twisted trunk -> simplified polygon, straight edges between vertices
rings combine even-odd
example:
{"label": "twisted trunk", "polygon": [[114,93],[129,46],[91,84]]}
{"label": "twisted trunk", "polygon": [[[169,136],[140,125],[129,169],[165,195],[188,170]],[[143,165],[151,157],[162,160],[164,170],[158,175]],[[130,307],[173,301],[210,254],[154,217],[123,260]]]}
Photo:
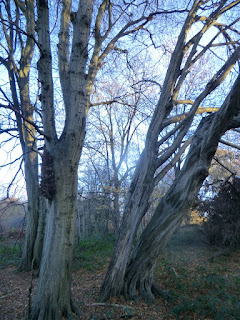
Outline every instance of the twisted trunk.
{"label": "twisted trunk", "polygon": [[[122,289],[124,284],[124,277],[132,248],[134,239],[139,225],[142,219],[149,207],[149,200],[154,188],[154,175],[157,169],[158,157],[158,137],[162,127],[164,119],[169,115],[173,107],[172,100],[174,85],[179,76],[179,72],[182,61],[186,37],[194,21],[198,6],[196,0],[187,18],[178,39],[177,44],[171,58],[170,64],[166,75],[161,95],[152,118],[147,135],[145,144],[145,148],[141,156],[134,174],[128,193],[118,237],[113,255],[102,286],[100,300],[105,301],[111,296],[118,296],[122,293]],[[178,143],[173,148],[171,153],[167,154],[162,160],[162,164],[166,161],[171,154],[178,148]]]}
{"label": "twisted trunk", "polygon": [[231,91],[220,109],[216,114],[210,115],[202,120],[195,134],[185,163],[178,176],[164,198],[161,201],[157,207],[153,216],[140,238],[131,255],[131,258],[124,276],[124,285],[118,290],[128,299],[135,299],[138,293],[147,301],[152,301],[155,295],[162,292],[153,282],[153,272],[157,262],[160,253],[171,235],[180,224],[184,215],[191,207],[195,199],[204,180],[207,176],[211,161],[217,149],[218,143],[225,131],[229,129],[229,125],[231,121],[240,111],[240,75],[236,81]]}
{"label": "twisted trunk", "polygon": [[[171,165],[181,156],[181,151],[176,155],[177,148],[182,149],[187,144],[182,141],[187,134],[200,104],[225,78],[236,62],[239,57],[239,47],[212,78],[192,104],[192,108],[185,118],[179,124],[176,128],[171,130],[162,137],[160,137],[160,133],[164,130],[169,115],[173,108],[174,104],[178,99],[179,93],[189,71],[191,66],[198,60],[194,58],[197,51],[197,47],[203,35],[216,21],[221,14],[221,10],[222,4],[212,13],[200,32],[190,40],[187,40],[191,28],[196,21],[196,14],[202,3],[201,1],[194,1],[180,33],[178,40],[171,58],[162,89],[160,97],[152,118],[147,135],[144,150],[139,161],[129,190],[119,234],[115,249],[101,290],[100,300],[105,300],[112,296],[118,296],[125,291],[127,296],[135,296],[134,290],[127,289],[128,285],[125,280],[128,273],[129,267],[134,261],[130,257],[133,246],[133,241],[138,227],[149,206],[149,199],[154,187],[155,179],[157,183],[169,169],[167,160],[174,155]],[[171,188],[171,192],[176,192],[176,203],[170,205],[167,201],[165,204],[166,198],[161,202],[162,210],[167,217],[170,212],[171,214],[163,227],[170,231],[158,230],[169,236],[180,222],[182,213],[190,207],[189,199],[184,191],[180,191],[182,182],[176,181],[177,185]],[[199,179],[197,186],[195,186],[190,196],[196,195],[203,181],[207,175],[206,167],[209,163],[204,163],[204,173],[199,172],[199,176],[189,172],[188,180]],[[150,269],[154,268],[155,262],[147,260],[146,279],[141,286],[143,289],[146,284],[152,278]],[[140,271],[137,272],[137,265],[136,265],[133,283],[135,283],[132,287],[140,285]],[[164,146],[166,141],[174,136],[172,143],[158,154],[158,150],[161,145]],[[158,238],[154,224],[152,229],[147,236],[153,241],[152,235]],[[220,137],[216,142],[209,146],[210,150],[216,148]],[[149,247],[145,254],[148,255],[151,243],[149,243]],[[192,163],[189,170],[194,169],[194,163]],[[163,242],[163,246],[167,239],[164,235]],[[160,174],[156,172],[158,168],[161,168]],[[168,193],[169,197],[171,203],[171,194]],[[179,196],[180,202],[177,201],[177,196]],[[176,216],[176,221],[171,218]],[[189,54],[185,56],[189,48]],[[226,119],[230,120],[231,116]]]}
{"label": "twisted trunk", "polygon": [[[155,159],[156,155],[152,157],[152,161],[146,160],[146,153],[142,153],[142,160],[136,169],[135,174],[128,193],[128,198],[126,203],[117,241],[113,255],[102,287],[101,296],[100,300],[106,300],[110,296],[119,296],[122,292],[122,288],[124,281],[124,276],[128,262],[129,257],[137,229],[142,217],[149,207],[149,200],[153,187],[151,179],[154,173],[147,175],[146,173],[153,170],[153,166],[151,166]],[[143,170],[145,174],[142,173]]]}

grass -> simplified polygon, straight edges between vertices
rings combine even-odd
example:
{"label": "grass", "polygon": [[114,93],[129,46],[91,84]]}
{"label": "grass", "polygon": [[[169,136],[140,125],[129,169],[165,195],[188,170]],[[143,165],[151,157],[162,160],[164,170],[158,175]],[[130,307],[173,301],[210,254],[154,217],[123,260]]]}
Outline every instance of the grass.
{"label": "grass", "polygon": [[[102,238],[100,237],[94,237],[88,240],[82,240],[78,246],[76,243],[75,249],[74,266],[75,270],[82,268],[90,271],[94,271],[102,269],[113,252],[115,241],[114,235],[110,234]],[[10,265],[18,265],[20,261],[22,253],[22,244],[18,243],[13,244],[5,235],[0,238],[0,268],[4,268]]]}
{"label": "grass", "polygon": [[1,237],[0,240],[0,269],[2,269],[10,265],[18,265],[20,261],[22,252],[22,246],[19,244],[18,243],[14,244],[7,242],[5,237]]}
{"label": "grass", "polygon": [[82,268],[86,270],[92,271],[101,270],[109,259],[114,249],[115,239],[114,235],[110,234],[103,237],[94,237],[88,240],[82,240],[79,245],[75,247],[75,251],[74,266],[75,270]]}
{"label": "grass", "polygon": [[[200,242],[196,245],[202,236],[198,227],[193,227],[186,230],[183,227],[179,233],[174,236],[160,259],[155,276],[157,277],[158,281],[165,289],[169,291],[169,301],[168,299],[169,308],[165,320],[174,316],[178,319],[203,319],[240,320],[240,252],[233,253],[228,257],[218,257],[211,262],[208,261],[209,257],[213,256],[217,249],[204,247]],[[193,239],[192,244],[189,240]]]}

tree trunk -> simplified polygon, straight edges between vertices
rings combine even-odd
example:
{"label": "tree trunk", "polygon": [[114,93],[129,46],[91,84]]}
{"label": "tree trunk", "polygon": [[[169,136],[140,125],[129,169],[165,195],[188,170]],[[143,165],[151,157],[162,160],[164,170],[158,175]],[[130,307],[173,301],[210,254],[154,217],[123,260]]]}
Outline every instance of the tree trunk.
{"label": "tree trunk", "polygon": [[47,206],[47,202],[45,198],[41,195],[39,195],[39,205],[38,210],[39,208],[38,215],[38,221],[37,232],[34,245],[34,265],[35,267],[39,267],[40,266],[42,254],[44,237],[45,232],[46,216]]}
{"label": "tree trunk", "polygon": [[[159,100],[155,110],[148,130],[144,149],[135,172],[128,194],[124,211],[122,224],[116,245],[101,291],[100,299],[105,300],[112,296],[119,296],[122,292],[125,274],[129,261],[129,256],[133,246],[133,241],[138,227],[149,206],[149,199],[154,187],[154,176],[158,167],[165,166],[157,177],[162,177],[169,164],[165,164],[169,158],[174,155],[186,136],[191,125],[198,107],[203,100],[221,83],[233,66],[239,57],[239,49],[237,49],[224,65],[221,71],[217,72],[201,93],[195,100],[191,109],[188,115],[180,125],[176,127],[178,131],[175,135],[173,142],[158,155],[159,147],[167,141],[169,137],[173,136],[172,129],[162,139],[159,134],[165,129],[165,121],[168,117],[174,106],[174,101],[176,101],[182,84],[186,78],[188,70],[192,64],[194,55],[196,54],[197,48],[203,34],[214,24],[218,15],[219,7],[214,14],[210,16],[209,20],[204,27],[201,32],[198,33],[185,63],[184,58],[191,41],[187,42],[188,33],[196,20],[196,15],[198,10],[201,5],[201,1],[194,1],[192,8],[189,12],[181,31],[170,62],[166,75]],[[181,64],[185,65],[181,71]]]}
{"label": "tree trunk", "polygon": [[36,238],[38,226],[39,210],[39,197],[38,176],[35,175],[38,173],[37,162],[37,153],[33,152],[26,154],[24,158],[25,170],[25,178],[27,191],[28,201],[27,220],[25,240],[23,253],[20,268],[20,270],[29,271],[33,267],[38,267],[41,257],[41,251],[40,247],[34,254],[34,249]]}
{"label": "tree trunk", "polygon": [[38,64],[39,78],[41,82],[41,89],[44,131],[46,135],[45,140],[45,152],[42,164],[42,175],[41,188],[48,201],[48,206],[42,259],[40,269],[38,285],[30,318],[32,320],[61,320],[62,316],[71,317],[72,313],[78,311],[72,302],[71,291],[71,283],[76,215],[77,185],[77,171],[85,135],[86,123],[86,64],[88,57],[88,44],[92,15],[93,1],[81,0],[79,7],[72,20],[73,26],[73,32],[70,61],[68,60],[69,54],[68,40],[71,9],[71,1],[63,1],[63,5],[59,40],[59,55],[60,77],[66,114],[65,126],[59,139],[57,135],[54,120],[54,113],[52,67],[52,59],[49,32],[49,17],[48,0],[38,0],[37,4],[38,14],[38,39],[42,52]]}
{"label": "tree trunk", "polygon": [[[30,0],[26,3],[15,3],[16,7],[26,15],[27,17],[25,26],[27,35],[26,40],[21,43],[20,58],[20,67],[18,70],[15,66],[16,63],[14,55],[16,49],[17,41],[14,46],[11,42],[8,42],[8,48],[10,53],[7,65],[11,92],[15,111],[16,121],[19,133],[19,137],[22,149],[25,173],[25,179],[28,199],[27,222],[24,249],[20,269],[28,271],[33,267],[38,267],[41,259],[41,241],[36,240],[37,231],[40,227],[38,220],[41,209],[41,204],[39,200],[39,193],[38,180],[39,178],[38,171],[37,141],[36,130],[33,124],[35,108],[31,104],[29,85],[29,81],[30,69],[35,45],[34,40],[35,29],[34,6],[34,0]],[[17,26],[13,27],[12,23],[9,28],[18,29]],[[23,121],[21,114],[25,117]],[[19,55],[16,59],[19,60]],[[12,29],[12,35],[14,32]]]}
{"label": "tree trunk", "polygon": [[73,258],[74,237],[75,233],[76,209],[77,185],[77,164],[74,168],[68,165],[70,160],[66,160],[63,154],[59,153],[54,164],[56,194],[48,202],[48,208],[43,253],[40,271],[38,288],[35,296],[31,319],[46,319],[61,319],[63,315],[69,316],[76,311],[73,307],[71,296],[71,282]]}
{"label": "tree trunk", "polygon": [[[182,169],[164,198],[159,203],[151,220],[144,231],[132,253],[130,261],[124,274],[124,283],[116,284],[115,292],[124,294],[126,298],[136,299],[137,292],[147,301],[152,301],[155,295],[162,292],[153,282],[153,271],[155,267],[160,253],[171,235],[181,222],[183,217],[191,207],[205,178],[207,177],[209,168],[221,137],[229,127],[229,124],[232,119],[240,110],[240,94],[239,90],[240,82],[240,76],[239,76],[220,110],[215,114],[213,114],[202,120],[194,136],[189,153]],[[109,292],[109,287],[103,288],[104,291]],[[112,286],[110,289],[113,292]]]}
{"label": "tree trunk", "polygon": [[[124,277],[129,260],[130,253],[132,249],[134,239],[139,225],[142,219],[149,207],[149,200],[154,188],[154,175],[157,168],[156,164],[161,165],[173,154],[180,145],[177,143],[173,144],[169,150],[163,156],[160,164],[158,160],[158,154],[159,144],[158,140],[159,134],[163,128],[163,122],[169,115],[173,107],[172,103],[174,86],[179,76],[179,72],[182,61],[186,37],[194,21],[198,8],[199,2],[195,1],[193,6],[188,15],[180,34],[168,68],[161,94],[150,124],[145,143],[145,148],[141,156],[136,169],[130,186],[125,204],[123,218],[115,248],[101,291],[100,300],[105,301],[111,296],[119,296],[122,292]],[[179,144],[187,131],[188,124],[185,129],[179,133]]]}
{"label": "tree trunk", "polygon": [[117,177],[114,178],[113,194],[114,198],[113,203],[113,210],[114,232],[117,234],[119,230],[120,222],[120,199],[119,195],[120,191],[120,185]]}
{"label": "tree trunk", "polygon": [[[142,218],[149,206],[149,199],[153,189],[154,159],[156,160],[157,154],[152,155],[152,157],[149,156],[147,161],[146,150],[141,156],[140,163],[136,169],[134,177],[129,190],[124,210],[123,219],[119,230],[118,237],[113,255],[102,287],[100,300],[104,301],[111,296],[120,296],[122,293],[122,289],[124,281],[124,277],[130,254],[137,229]],[[148,171],[149,175],[146,174]]]}
{"label": "tree trunk", "polygon": [[[36,142],[36,132],[34,127],[28,122],[24,121],[23,128],[23,134],[24,139],[21,142],[23,153],[26,186],[28,203],[26,232],[24,248],[20,267],[19,270],[28,271],[32,268],[38,268],[40,264],[42,251],[42,243],[44,223],[42,212],[44,211],[44,200],[40,201],[39,181],[38,160],[38,156]],[[33,108],[31,105],[29,96],[28,79],[24,79],[22,82],[27,82],[27,84],[20,84],[21,88],[21,102],[24,107],[24,112],[29,121],[33,121]],[[41,219],[39,220],[40,215],[41,215]],[[41,231],[41,237],[40,234],[40,229]]]}

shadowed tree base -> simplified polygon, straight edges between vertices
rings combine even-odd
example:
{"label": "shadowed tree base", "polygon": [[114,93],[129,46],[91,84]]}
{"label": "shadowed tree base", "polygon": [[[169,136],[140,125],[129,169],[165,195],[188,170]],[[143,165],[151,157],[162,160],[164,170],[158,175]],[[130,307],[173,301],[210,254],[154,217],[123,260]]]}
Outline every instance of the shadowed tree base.
{"label": "shadowed tree base", "polygon": [[139,298],[141,298],[149,305],[155,302],[155,298],[162,296],[161,297],[165,298],[169,297],[168,291],[164,290],[157,284],[151,281],[148,281],[144,280],[146,281],[141,281],[141,282],[134,285],[134,284],[130,283],[129,285],[125,285],[124,290],[123,296],[124,296],[126,300],[132,300],[136,302],[137,303],[139,303]]}
{"label": "shadowed tree base", "polygon": [[61,320],[63,316],[67,319],[78,319],[78,316],[82,315],[82,313],[80,309],[74,301],[73,299],[70,299],[69,305],[66,307],[62,309],[60,309],[58,304],[56,300],[54,303],[50,303],[47,299],[45,301],[40,304],[42,305],[38,307],[40,308],[35,308],[35,309],[28,318],[30,320]]}

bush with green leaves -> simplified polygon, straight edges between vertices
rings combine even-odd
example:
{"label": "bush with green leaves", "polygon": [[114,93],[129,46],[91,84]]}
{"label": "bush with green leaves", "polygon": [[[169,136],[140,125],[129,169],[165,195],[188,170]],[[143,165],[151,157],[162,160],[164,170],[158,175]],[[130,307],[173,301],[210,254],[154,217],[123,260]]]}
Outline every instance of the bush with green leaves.
{"label": "bush with green leaves", "polygon": [[230,181],[226,182],[221,185],[218,193],[212,200],[206,201],[200,205],[200,211],[207,216],[207,220],[204,224],[204,228],[207,237],[210,243],[219,246],[228,246],[234,248],[240,247],[240,178],[235,177]]}

